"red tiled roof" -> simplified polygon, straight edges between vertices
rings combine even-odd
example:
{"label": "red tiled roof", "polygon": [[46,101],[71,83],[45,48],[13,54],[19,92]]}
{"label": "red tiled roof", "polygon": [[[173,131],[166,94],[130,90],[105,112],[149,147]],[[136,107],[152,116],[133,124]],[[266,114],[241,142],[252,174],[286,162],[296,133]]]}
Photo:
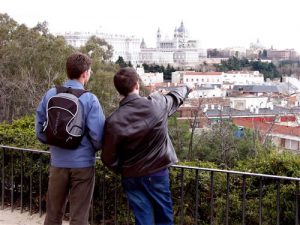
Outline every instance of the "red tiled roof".
{"label": "red tiled roof", "polygon": [[222,72],[200,72],[188,71],[183,74],[185,75],[222,75]]}
{"label": "red tiled roof", "polygon": [[241,118],[234,118],[233,121],[234,124],[240,126],[246,127],[250,129],[256,129],[260,131],[261,132],[267,133],[267,132],[275,134],[275,133],[278,134],[294,136],[300,136],[300,126],[296,127],[292,127],[281,125],[256,121],[254,122],[250,120],[246,120]]}

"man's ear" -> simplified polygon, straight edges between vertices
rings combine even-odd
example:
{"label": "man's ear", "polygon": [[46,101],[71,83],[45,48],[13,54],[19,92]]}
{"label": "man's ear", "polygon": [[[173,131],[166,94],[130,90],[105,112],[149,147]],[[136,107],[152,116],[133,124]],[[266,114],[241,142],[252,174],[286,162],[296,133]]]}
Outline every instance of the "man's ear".
{"label": "man's ear", "polygon": [[88,81],[88,77],[89,75],[88,71],[84,71],[81,75],[81,77],[86,83]]}
{"label": "man's ear", "polygon": [[135,86],[135,89],[138,90],[140,89],[140,85],[138,81]]}
{"label": "man's ear", "polygon": [[82,77],[85,78],[88,76],[88,71],[84,71],[82,74]]}

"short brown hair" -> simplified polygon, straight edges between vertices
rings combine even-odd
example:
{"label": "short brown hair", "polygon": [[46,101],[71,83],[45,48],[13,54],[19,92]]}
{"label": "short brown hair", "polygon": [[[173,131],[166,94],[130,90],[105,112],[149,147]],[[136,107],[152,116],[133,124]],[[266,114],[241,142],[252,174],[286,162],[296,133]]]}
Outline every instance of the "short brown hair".
{"label": "short brown hair", "polygon": [[90,69],[92,62],[89,56],[86,55],[82,53],[77,52],[72,54],[67,58],[66,67],[67,75],[69,79],[78,79],[82,73]]}
{"label": "short brown hair", "polygon": [[126,68],[121,68],[114,76],[114,83],[115,87],[119,93],[120,94],[124,96],[126,96],[131,92],[132,92],[135,85],[138,81],[139,79],[136,70],[130,67],[124,67]]}

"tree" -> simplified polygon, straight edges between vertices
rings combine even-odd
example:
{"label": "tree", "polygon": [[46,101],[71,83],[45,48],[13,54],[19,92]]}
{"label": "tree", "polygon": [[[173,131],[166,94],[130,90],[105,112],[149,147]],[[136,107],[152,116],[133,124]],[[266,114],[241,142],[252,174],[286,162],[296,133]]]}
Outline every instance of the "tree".
{"label": "tree", "polygon": [[201,97],[199,95],[197,104],[195,107],[191,108],[190,113],[189,123],[191,128],[190,131],[189,143],[188,148],[188,153],[187,158],[188,160],[192,160],[195,156],[194,151],[197,146],[195,143],[196,139],[197,139],[196,130],[199,127],[201,119],[202,118],[205,116],[202,108],[203,104],[203,98],[199,98]]}
{"label": "tree", "polygon": [[91,55],[89,56],[93,59],[96,58],[100,60],[100,62],[107,62],[112,58],[113,52],[113,47],[106,42],[105,40],[95,36],[92,36],[87,42],[85,45],[80,48],[80,51],[86,54]]}
{"label": "tree", "polygon": [[38,32],[42,35],[45,36],[49,34],[48,23],[45,21],[41,23],[38,23],[33,29],[33,30]]}
{"label": "tree", "polygon": [[169,134],[177,154],[180,159],[187,159],[188,153],[188,145],[190,136],[189,127],[189,122],[186,120],[179,120],[177,117],[177,112],[176,114],[170,117],[168,121]]}
{"label": "tree", "polygon": [[133,67],[132,63],[131,62],[130,60],[128,63],[128,67]]}
{"label": "tree", "polygon": [[261,59],[266,59],[267,57],[267,51],[268,50],[264,49],[261,56],[263,58]]}
{"label": "tree", "polygon": [[55,84],[61,83],[65,76],[65,62],[66,58],[74,49],[66,44],[64,39],[47,33],[47,28],[45,23],[32,29],[27,28],[24,24],[20,25],[17,23],[6,14],[0,14],[0,92],[0,121],[6,120],[10,121],[23,115],[29,114],[33,113],[41,97],[47,89]]}
{"label": "tree", "polygon": [[279,77],[279,73],[275,65],[271,62],[272,63],[257,61],[253,61],[249,62],[246,58],[240,59],[236,57],[232,57],[227,60],[221,60],[221,64],[215,64],[215,67],[217,71],[221,72],[225,72],[233,70],[240,70],[245,69],[256,70],[263,74],[265,79],[268,78],[274,78]]}
{"label": "tree", "polygon": [[172,72],[175,72],[175,70],[173,66],[169,66],[171,65],[169,63],[163,72],[164,74],[164,79],[167,80],[171,80],[172,76]]}
{"label": "tree", "polygon": [[120,68],[127,67],[127,64],[124,60],[122,56],[119,56],[116,62],[114,62],[120,66]]}

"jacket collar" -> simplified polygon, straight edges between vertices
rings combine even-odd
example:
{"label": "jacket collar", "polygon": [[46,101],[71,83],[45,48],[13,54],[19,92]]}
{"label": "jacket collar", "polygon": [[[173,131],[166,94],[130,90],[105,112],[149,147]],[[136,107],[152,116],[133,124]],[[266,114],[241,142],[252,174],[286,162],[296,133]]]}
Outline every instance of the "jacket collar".
{"label": "jacket collar", "polygon": [[136,99],[141,98],[141,96],[137,94],[132,94],[130,95],[129,95],[122,99],[119,104],[121,106],[127,104],[127,103]]}
{"label": "jacket collar", "polygon": [[65,87],[70,87],[76,89],[84,89],[84,88],[83,84],[78,81],[79,80],[74,79],[72,80],[67,80],[64,84]]}

